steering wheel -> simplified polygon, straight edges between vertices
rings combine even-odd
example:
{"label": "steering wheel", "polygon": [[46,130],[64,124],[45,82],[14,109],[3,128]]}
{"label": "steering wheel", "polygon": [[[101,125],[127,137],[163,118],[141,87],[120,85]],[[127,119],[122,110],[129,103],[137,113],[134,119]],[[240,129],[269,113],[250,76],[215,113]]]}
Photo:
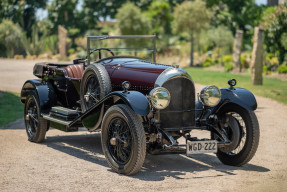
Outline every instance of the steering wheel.
{"label": "steering wheel", "polygon": [[101,59],[101,50],[105,50],[111,53],[112,56],[114,56],[114,54],[110,49],[106,48],[96,48],[98,49],[94,49],[90,51],[90,55],[91,54],[97,51],[99,52],[99,59]]}

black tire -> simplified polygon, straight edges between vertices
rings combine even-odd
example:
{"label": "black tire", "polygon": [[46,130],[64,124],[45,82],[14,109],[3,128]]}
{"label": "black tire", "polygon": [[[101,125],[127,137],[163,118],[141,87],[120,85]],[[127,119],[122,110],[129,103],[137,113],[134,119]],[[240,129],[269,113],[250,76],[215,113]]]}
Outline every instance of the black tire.
{"label": "black tire", "polygon": [[40,114],[40,110],[39,103],[36,96],[36,93],[32,91],[27,97],[25,103],[24,114],[24,118],[26,130],[28,138],[29,141],[37,143],[41,143],[45,138],[46,133],[48,126],[48,121],[42,118]]}
{"label": "black tire", "polygon": [[110,93],[112,89],[111,87],[111,83],[110,78],[104,66],[103,66],[99,64],[91,64],[85,69],[81,82],[80,88],[80,92],[81,108],[83,113],[94,105],[100,100],[104,98],[106,95]]}
{"label": "black tire", "polygon": [[136,113],[126,105],[122,104],[112,106],[108,109],[104,117],[102,125],[101,138],[101,142],[103,151],[105,155],[107,161],[109,165],[115,172],[127,175],[132,175],[138,172],[141,168],[144,162],[146,153],[146,139],[144,129],[142,123]]}
{"label": "black tire", "polygon": [[260,133],[259,128],[259,124],[256,116],[253,111],[249,111],[245,109],[235,105],[228,105],[223,108],[218,115],[219,118],[227,114],[232,115],[236,120],[240,129],[240,140],[237,147],[233,150],[229,152],[223,152],[218,149],[217,156],[222,163],[228,165],[237,166],[241,166],[249,162],[253,157],[258,147]]}

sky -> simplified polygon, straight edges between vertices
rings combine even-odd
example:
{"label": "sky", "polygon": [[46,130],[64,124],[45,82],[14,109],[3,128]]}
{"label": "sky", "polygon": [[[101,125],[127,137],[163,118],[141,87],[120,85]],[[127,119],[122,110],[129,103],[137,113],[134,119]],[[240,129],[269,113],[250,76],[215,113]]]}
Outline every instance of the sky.
{"label": "sky", "polygon": [[[44,9],[39,9],[38,11],[37,9],[36,15],[39,20],[43,20],[43,19],[47,18],[48,14],[48,11]],[[255,0],[255,3],[258,5],[265,5],[267,4],[267,0]],[[81,10],[82,8],[83,0],[79,0],[79,1],[76,8],[77,10]],[[48,3],[49,4],[50,4],[52,0],[49,0]]]}

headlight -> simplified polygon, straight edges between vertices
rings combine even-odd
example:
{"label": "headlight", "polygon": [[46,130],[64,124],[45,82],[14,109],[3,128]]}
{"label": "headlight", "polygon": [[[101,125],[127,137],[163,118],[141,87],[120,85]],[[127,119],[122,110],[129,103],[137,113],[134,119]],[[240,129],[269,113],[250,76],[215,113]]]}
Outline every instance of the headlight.
{"label": "headlight", "polygon": [[162,87],[158,87],[151,90],[151,92],[149,94],[151,103],[153,107],[160,110],[165,108],[169,105],[170,99],[171,98],[170,94],[168,90]]}
{"label": "headlight", "polygon": [[221,93],[220,89],[216,86],[212,85],[208,85],[201,90],[200,95],[200,99],[204,105],[212,107],[216,106],[219,102],[221,98]]}

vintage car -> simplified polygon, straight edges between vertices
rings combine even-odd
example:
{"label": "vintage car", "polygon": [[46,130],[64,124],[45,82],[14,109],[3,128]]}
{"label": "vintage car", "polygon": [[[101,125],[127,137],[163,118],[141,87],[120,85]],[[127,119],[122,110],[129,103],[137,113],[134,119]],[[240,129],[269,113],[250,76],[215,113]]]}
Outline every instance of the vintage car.
{"label": "vintage car", "polygon": [[[103,152],[110,167],[115,171],[122,174],[131,175],[137,173],[141,168],[145,160],[146,152],[153,154],[169,152],[170,153],[184,153],[189,156],[200,153],[215,153],[221,162],[228,165],[240,166],[250,161],[256,152],[259,141],[259,125],[254,111],[257,107],[257,103],[253,94],[245,89],[235,87],[236,79],[228,80],[229,87],[220,89],[214,85],[208,85],[201,90],[196,100],[194,83],[191,76],[183,69],[176,65],[171,66],[155,63],[156,48],[155,43],[155,36],[150,35],[144,36],[87,36],[87,59],[75,59],[73,64],[49,63],[35,63],[33,74],[40,79],[34,80],[28,80],[24,83],[21,93],[21,102],[25,104],[24,113],[24,120],[29,141],[39,143],[44,140],[46,132],[51,127],[67,132],[77,131],[79,127],[85,127],[89,132],[101,131],[101,143]],[[92,42],[96,42],[95,46],[108,39],[113,40],[129,40],[138,39],[146,41],[151,39],[153,47],[147,50],[152,57],[151,61],[135,56],[118,55],[119,52],[137,52],[139,48],[129,50],[126,46],[121,49],[117,47],[100,47],[92,49]],[[191,130],[204,130],[209,133],[207,138],[194,137]],[[91,57],[95,52],[98,55],[94,62]],[[108,56],[102,58],[103,52]]]}

